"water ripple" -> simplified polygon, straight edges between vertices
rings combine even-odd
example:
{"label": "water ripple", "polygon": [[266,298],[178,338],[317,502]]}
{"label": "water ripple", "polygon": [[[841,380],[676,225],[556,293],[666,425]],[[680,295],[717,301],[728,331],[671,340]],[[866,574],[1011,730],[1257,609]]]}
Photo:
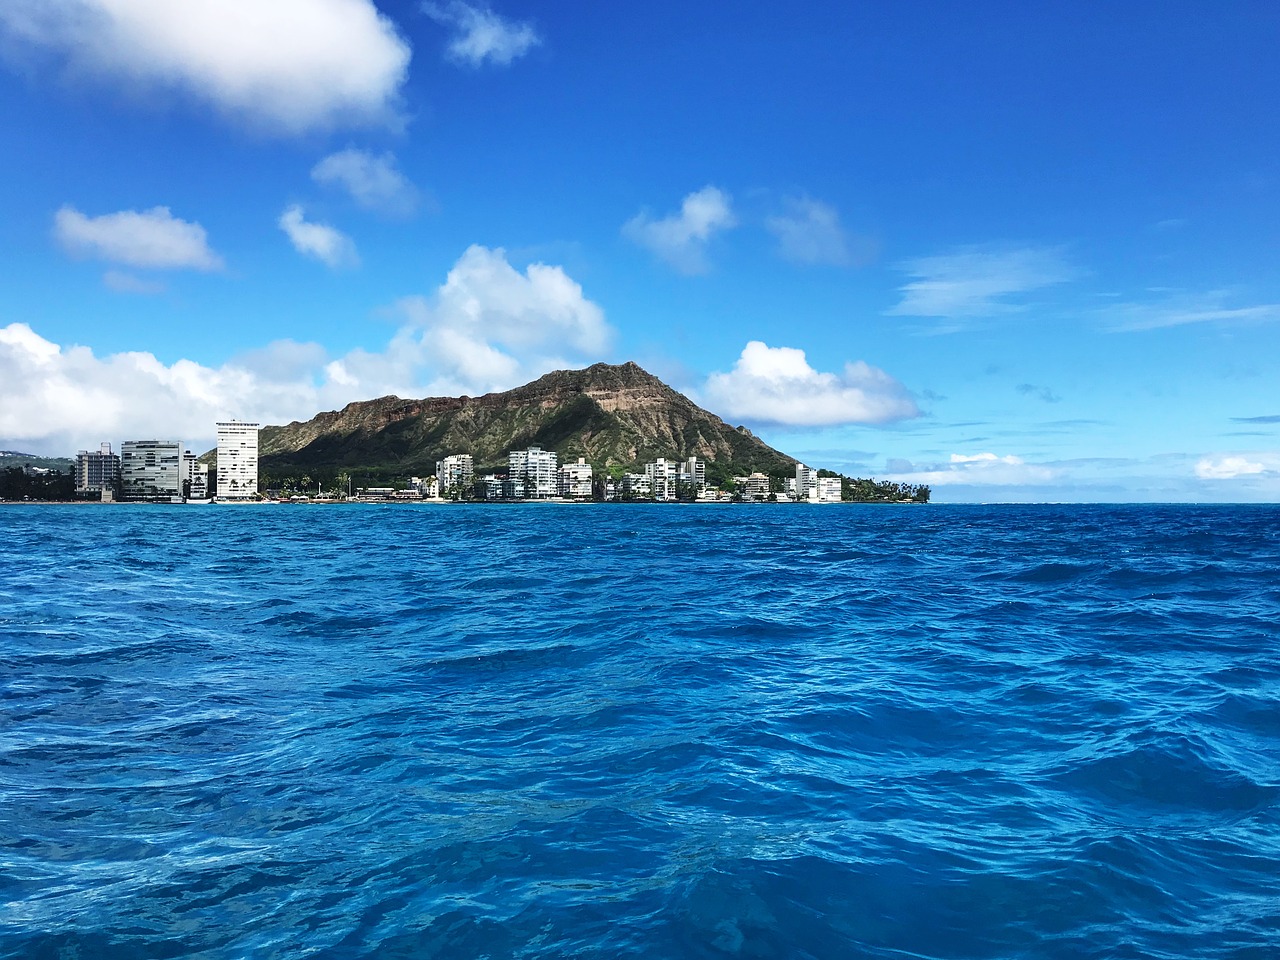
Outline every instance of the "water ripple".
{"label": "water ripple", "polygon": [[633,507],[220,509],[3,507],[0,525],[0,958],[76,958],[769,957],[788,958],[1263,957],[1280,955],[1280,513],[1272,507],[932,507],[925,508]]}

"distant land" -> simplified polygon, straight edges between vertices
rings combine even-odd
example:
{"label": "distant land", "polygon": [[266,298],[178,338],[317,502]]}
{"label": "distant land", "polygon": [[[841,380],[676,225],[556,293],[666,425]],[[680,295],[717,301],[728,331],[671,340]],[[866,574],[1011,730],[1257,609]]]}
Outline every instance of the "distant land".
{"label": "distant land", "polygon": [[734,427],[699,406],[633,362],[616,365],[599,363],[584,369],[553,371],[524,386],[484,396],[409,400],[393,397],[351,403],[339,411],[321,413],[308,421],[261,428],[260,460],[263,476],[280,477],[305,473],[315,477],[347,470],[375,476],[431,475],[445,455],[468,453],[474,457],[477,471],[506,468],[508,451],[536,445],[557,452],[561,464],[584,457],[600,470],[634,470],[659,457],[682,460],[695,455],[708,463],[708,478],[733,475],[793,473],[797,460],[769,446],[743,426]]}
{"label": "distant land", "polygon": [[76,463],[73,458],[51,457],[8,450],[0,450],[0,468],[22,467],[26,466],[58,472],[65,472]]}

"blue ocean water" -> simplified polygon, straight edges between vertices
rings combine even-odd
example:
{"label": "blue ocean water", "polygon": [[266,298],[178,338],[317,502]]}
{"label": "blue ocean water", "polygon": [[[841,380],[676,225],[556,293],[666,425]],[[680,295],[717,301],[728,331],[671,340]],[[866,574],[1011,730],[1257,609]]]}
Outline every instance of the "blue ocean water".
{"label": "blue ocean water", "polygon": [[0,958],[832,958],[1279,958],[1280,952],[1280,508],[1164,506],[398,506],[0,507]]}

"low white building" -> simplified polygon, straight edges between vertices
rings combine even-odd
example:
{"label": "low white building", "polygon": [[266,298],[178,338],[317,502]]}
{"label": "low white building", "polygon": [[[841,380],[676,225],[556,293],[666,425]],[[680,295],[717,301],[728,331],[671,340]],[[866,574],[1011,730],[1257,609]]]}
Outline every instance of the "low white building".
{"label": "low white building", "polygon": [[770,479],[765,473],[755,472],[743,479],[742,487],[744,499],[753,500],[767,500],[770,493]]}
{"label": "low white building", "polygon": [[823,503],[842,502],[842,481],[840,477],[822,477],[817,479],[814,499],[818,502]]}
{"label": "low white building", "polygon": [[648,499],[652,497],[652,488],[649,476],[645,474],[625,473],[620,482],[620,495],[622,499]]}
{"label": "low white building", "polygon": [[576,463],[562,465],[560,469],[560,477],[559,490],[561,496],[576,499],[591,499],[593,492],[593,470],[592,465],[586,462],[585,458],[579,457]]}
{"label": "low white building", "polygon": [[183,485],[182,444],[177,441],[153,440],[136,440],[123,442],[121,452],[121,484],[124,500],[157,500],[166,501],[181,498]]}
{"label": "low white building", "polygon": [[440,488],[437,476],[430,476],[425,478],[411,477],[409,483],[408,489],[418,497],[430,499],[438,499]]}

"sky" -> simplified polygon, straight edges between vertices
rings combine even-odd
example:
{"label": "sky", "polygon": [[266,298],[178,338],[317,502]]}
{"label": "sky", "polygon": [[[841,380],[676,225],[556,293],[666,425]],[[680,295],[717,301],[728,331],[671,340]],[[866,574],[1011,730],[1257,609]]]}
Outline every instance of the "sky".
{"label": "sky", "polygon": [[55,456],[144,436],[211,448],[217,419],[286,423],[367,398],[476,395],[522,384],[552,369],[633,360],[717,414],[816,468],[931,486],[935,501],[1280,501],[1280,6],[1267,2],[1033,4],[1019,2],[790,4],[299,0],[4,0],[0,15],[0,448]]}

